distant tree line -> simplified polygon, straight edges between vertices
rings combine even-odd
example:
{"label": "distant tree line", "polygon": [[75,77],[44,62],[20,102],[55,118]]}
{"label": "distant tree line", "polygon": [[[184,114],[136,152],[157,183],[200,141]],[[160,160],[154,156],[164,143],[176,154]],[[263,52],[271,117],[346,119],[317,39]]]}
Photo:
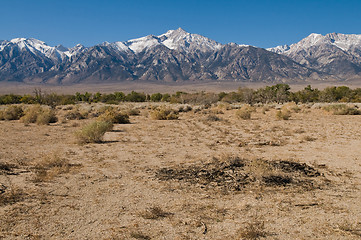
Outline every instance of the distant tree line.
{"label": "distant tree line", "polygon": [[361,102],[361,88],[351,89],[346,86],[332,87],[328,87],[323,90],[314,89],[309,85],[302,90],[298,91],[290,91],[290,86],[286,84],[277,84],[272,86],[267,86],[256,90],[248,88],[240,88],[236,91],[232,92],[211,93],[201,92],[194,93],[178,92],[174,94],[162,93],[147,94],[133,91],[127,94],[120,92],[116,92],[108,94],[98,92],[94,93],[84,92],[86,93],[77,93],[73,95],[68,95],[52,93],[48,94],[39,89],[35,89],[33,94],[18,95],[12,94],[0,95],[0,104],[42,104],[54,107],[60,105],[74,104],[83,102],[88,103],[95,103],[100,102],[108,104],[118,104],[121,102],[163,102],[178,103],[201,104],[211,104],[220,101],[231,103],[241,102],[250,104],[261,103],[281,103],[293,101],[297,103],[320,102]]}

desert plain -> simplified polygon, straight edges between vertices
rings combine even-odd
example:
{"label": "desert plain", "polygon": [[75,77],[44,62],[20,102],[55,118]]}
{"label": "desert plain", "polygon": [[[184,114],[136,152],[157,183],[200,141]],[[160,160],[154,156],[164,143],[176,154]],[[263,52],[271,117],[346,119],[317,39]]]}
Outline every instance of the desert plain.
{"label": "desert plain", "polygon": [[[94,119],[66,119],[67,112],[74,111],[93,113],[105,106],[101,104],[81,104],[73,106],[56,106],[58,121],[49,125],[25,124],[20,121],[0,121],[0,239],[224,239],[361,239],[361,115],[335,115],[324,110],[320,104],[289,105],[291,114],[288,120],[276,119],[277,110],[283,105],[254,105],[250,120],[237,117],[238,106],[223,103],[210,106],[181,105],[165,103],[122,103],[114,106],[121,111],[133,111],[129,124],[115,124],[112,130],[105,133],[103,141],[99,143],[78,144],[75,133],[83,126]],[[179,112],[176,120],[156,120],[151,117],[151,112],[159,105],[165,105]]]}

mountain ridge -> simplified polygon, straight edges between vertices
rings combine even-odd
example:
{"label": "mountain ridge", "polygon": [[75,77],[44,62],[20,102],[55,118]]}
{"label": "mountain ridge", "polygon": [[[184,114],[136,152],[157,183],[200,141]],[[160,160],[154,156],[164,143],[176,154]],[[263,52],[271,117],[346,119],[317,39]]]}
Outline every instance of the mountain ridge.
{"label": "mountain ridge", "polygon": [[293,60],[307,67],[336,76],[340,78],[348,78],[361,73],[361,35],[351,34],[331,33],[324,35],[312,33],[310,35],[298,42],[290,45],[278,46],[274,48],[268,48],[267,50],[290,57]]}
{"label": "mountain ridge", "polygon": [[232,43],[222,44],[201,35],[189,33],[180,28],[157,36],[151,35],[122,42],[104,42],[91,47],[85,47],[79,44],[71,48],[67,48],[61,45],[51,47],[44,42],[33,38],[16,38],[9,41],[0,41],[0,81],[36,82],[63,83],[94,82],[125,81],[154,81],[158,82],[197,81],[232,81],[255,82],[298,82],[334,80],[338,81],[361,75],[361,35],[349,35],[333,33],[324,36],[320,34],[312,34],[295,44],[266,49],[251,46]]}

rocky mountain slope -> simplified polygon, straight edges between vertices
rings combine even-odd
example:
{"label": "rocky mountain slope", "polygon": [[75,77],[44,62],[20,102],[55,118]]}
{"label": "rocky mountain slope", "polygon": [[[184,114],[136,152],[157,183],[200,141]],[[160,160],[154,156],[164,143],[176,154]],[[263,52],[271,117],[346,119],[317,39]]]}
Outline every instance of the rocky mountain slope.
{"label": "rocky mountain slope", "polygon": [[361,74],[361,35],[332,33],[324,35],[313,33],[299,42],[291,45],[280,46],[268,49],[270,51],[284,55],[303,65],[313,69],[333,75],[341,79],[348,79]]}
{"label": "rocky mountain slope", "polygon": [[361,72],[361,36],[357,35],[329,34],[325,36],[313,34],[298,43],[288,46],[282,46],[266,50],[261,48],[245,45],[239,45],[232,43],[224,45],[210,39],[197,34],[191,34],[180,28],[157,36],[152,35],[123,42],[103,43],[89,48],[80,45],[70,48],[59,46],[52,47],[41,41],[34,39],[17,38],[10,41],[0,41],[0,81],[63,83],[93,82],[134,81],[178,82],[187,81],[236,81],[259,82],[287,82],[320,81],[331,78],[342,79],[358,76]]}

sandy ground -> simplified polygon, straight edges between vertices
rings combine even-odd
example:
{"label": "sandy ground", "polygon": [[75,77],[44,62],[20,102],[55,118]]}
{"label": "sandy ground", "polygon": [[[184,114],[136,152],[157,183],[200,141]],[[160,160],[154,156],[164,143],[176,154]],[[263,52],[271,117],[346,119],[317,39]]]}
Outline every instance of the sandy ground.
{"label": "sandy ground", "polygon": [[[149,108],[144,104],[134,105],[142,110],[140,116],[131,116],[131,124],[117,124],[112,132],[107,132],[103,143],[80,145],[75,143],[74,132],[90,120],[70,120],[44,126],[32,124],[26,126],[18,121],[0,121],[0,130],[0,190],[0,238],[7,239],[258,239],[361,239],[361,116],[336,116],[316,108],[303,106],[298,113],[294,112],[289,120],[276,120],[274,108],[263,113],[260,106],[249,121],[236,118],[235,109],[217,108],[180,113],[179,120],[154,120],[149,117]],[[267,173],[263,160],[269,163],[288,161],[296,163],[319,174],[309,175],[297,170],[286,173],[294,180],[285,184],[265,184],[263,176]],[[222,177],[234,174],[242,167],[227,165],[231,159],[241,159],[249,168],[250,182],[239,182],[236,189],[232,179]],[[69,164],[65,170],[56,166],[45,175],[35,166],[55,158],[66,160]],[[220,178],[215,181],[195,176],[192,171],[199,171],[206,174],[209,169]],[[213,121],[206,117],[212,114],[218,116],[221,121]]]}

